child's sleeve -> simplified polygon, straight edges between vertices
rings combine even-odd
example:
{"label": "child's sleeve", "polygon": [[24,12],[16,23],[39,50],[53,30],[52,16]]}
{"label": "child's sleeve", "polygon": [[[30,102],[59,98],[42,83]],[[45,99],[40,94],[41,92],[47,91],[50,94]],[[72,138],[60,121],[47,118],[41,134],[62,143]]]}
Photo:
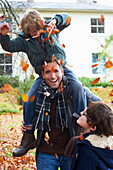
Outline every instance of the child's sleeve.
{"label": "child's sleeve", "polygon": [[65,13],[59,13],[61,14],[56,14],[54,18],[52,18],[57,20],[56,27],[57,25],[57,29],[59,29],[61,31],[65,28],[69,26],[71,22],[71,16],[69,14]]}

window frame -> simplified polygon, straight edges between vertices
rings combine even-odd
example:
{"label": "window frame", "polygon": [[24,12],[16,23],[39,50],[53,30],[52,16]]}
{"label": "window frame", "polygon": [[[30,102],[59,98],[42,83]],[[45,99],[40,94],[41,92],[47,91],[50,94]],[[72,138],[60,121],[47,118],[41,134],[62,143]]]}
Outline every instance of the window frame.
{"label": "window frame", "polygon": [[[106,56],[103,56],[103,58],[101,59],[100,56],[99,57],[100,53],[92,53],[92,66],[96,64],[99,64],[98,66],[95,67],[92,67],[92,75],[105,75],[106,73],[105,63],[106,63]],[[95,56],[95,59],[93,59],[93,56]],[[94,63],[93,60],[95,60]],[[98,59],[100,59],[100,61]],[[102,72],[100,70],[102,70]],[[94,71],[96,72],[94,73]],[[96,58],[97,57],[97,59]],[[103,65],[103,66],[102,65]],[[100,71],[100,72],[99,71]]]}
{"label": "window frame", "polygon": [[[0,76],[3,75],[11,75],[12,77],[13,70],[12,65],[13,67],[12,62],[12,55],[8,56],[7,54],[3,53],[1,54],[0,55],[1,56],[3,56],[3,64],[0,60],[0,67],[3,66],[3,74],[1,74],[1,73],[0,71]],[[11,57],[11,63],[9,62],[7,63],[6,59],[7,61],[7,57]],[[7,71],[7,66],[11,66],[11,72],[7,72],[10,70]],[[0,58],[1,58],[1,57],[0,56]],[[0,70],[1,70],[1,69],[0,68]]]}
{"label": "window frame", "polygon": [[[103,24],[99,23],[99,19],[101,18],[91,18],[91,34],[105,34],[105,19],[103,19],[102,23]],[[96,30],[96,32],[92,32],[92,28],[95,28]],[[95,20],[95,25],[92,24],[92,20]],[[103,32],[99,31],[99,29],[103,29]]]}

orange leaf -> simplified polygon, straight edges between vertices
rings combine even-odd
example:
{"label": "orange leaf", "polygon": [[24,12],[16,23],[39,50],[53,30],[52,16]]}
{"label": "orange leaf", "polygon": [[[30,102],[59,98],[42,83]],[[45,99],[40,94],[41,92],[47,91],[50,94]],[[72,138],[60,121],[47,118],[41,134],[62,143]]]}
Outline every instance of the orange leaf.
{"label": "orange leaf", "polygon": [[53,29],[52,31],[54,32],[51,32],[51,34],[60,33],[60,30],[58,29]]}
{"label": "orange leaf", "polygon": [[54,73],[54,67],[52,65],[51,70],[51,72]]}
{"label": "orange leaf", "polygon": [[97,59],[97,61],[101,61],[101,59]]}
{"label": "orange leaf", "polygon": [[44,26],[44,21],[42,20],[40,20],[40,24],[43,29]]}
{"label": "orange leaf", "polygon": [[52,45],[54,42],[54,36],[53,39],[51,41]]}
{"label": "orange leaf", "polygon": [[110,81],[111,85],[113,85],[113,80]]}
{"label": "orange leaf", "polygon": [[46,112],[45,115],[48,116],[48,112]]}
{"label": "orange leaf", "polygon": [[24,102],[28,102],[28,95],[26,93],[22,95],[22,99]]}
{"label": "orange leaf", "polygon": [[19,108],[19,111],[23,109],[23,106]]}
{"label": "orange leaf", "polygon": [[21,62],[21,66],[22,68],[25,67],[26,64],[24,60],[22,58]]}
{"label": "orange leaf", "polygon": [[22,70],[26,72],[29,66],[29,64],[26,64],[24,60],[22,58],[21,63]]}
{"label": "orange leaf", "polygon": [[97,84],[100,79],[100,77],[96,78],[92,83],[92,85],[93,85]]}
{"label": "orange leaf", "polygon": [[65,48],[65,44],[62,44],[62,47]]}
{"label": "orange leaf", "polygon": [[5,17],[5,15],[2,15],[0,18],[0,20],[3,20]]}
{"label": "orange leaf", "polygon": [[23,71],[26,72],[29,66],[29,64],[26,64],[25,67],[22,68]]}
{"label": "orange leaf", "polygon": [[45,137],[48,141],[50,138],[48,134],[48,132],[45,133]]}
{"label": "orange leaf", "polygon": [[102,24],[104,17],[103,13],[102,15],[101,13],[101,18],[99,19],[99,23]]}
{"label": "orange leaf", "polygon": [[111,62],[110,60],[105,63],[105,68],[111,68],[113,65],[112,60]]}
{"label": "orange leaf", "polygon": [[58,158],[58,156],[55,152],[55,156],[57,160]]}
{"label": "orange leaf", "polygon": [[44,41],[48,41],[49,39],[49,37],[48,37],[44,39]]}
{"label": "orange leaf", "polygon": [[21,24],[19,24],[19,30],[21,30]]}
{"label": "orange leaf", "polygon": [[95,64],[90,67],[96,67],[100,64]]}
{"label": "orange leaf", "polygon": [[3,88],[2,86],[1,89],[4,93],[5,92],[13,91],[13,87],[9,84],[4,84]]}
{"label": "orange leaf", "polygon": [[111,93],[110,91],[109,96],[113,96],[113,90],[111,90]]}
{"label": "orange leaf", "polygon": [[31,38],[36,38],[40,36],[40,34],[38,34],[34,36]]}
{"label": "orange leaf", "polygon": [[30,99],[31,102],[33,102],[35,98],[35,96],[32,96]]}
{"label": "orange leaf", "polygon": [[12,53],[6,53],[7,56],[12,56]]}
{"label": "orange leaf", "polygon": [[79,135],[81,136],[79,137],[82,142],[84,139],[83,135]]}
{"label": "orange leaf", "polygon": [[58,91],[60,92],[58,93],[63,92],[63,83],[61,81],[60,87]]}
{"label": "orange leaf", "polygon": [[66,21],[66,27],[71,21],[71,17],[68,17]]}
{"label": "orange leaf", "polygon": [[14,128],[13,127],[9,130],[12,131]]}
{"label": "orange leaf", "polygon": [[104,48],[103,44],[101,44],[101,47]]}
{"label": "orange leaf", "polygon": [[31,38],[26,38],[25,41],[29,41],[30,39]]}
{"label": "orange leaf", "polygon": [[18,92],[17,91],[18,96],[20,96],[22,95]]}
{"label": "orange leaf", "polygon": [[46,33],[46,30],[39,30],[39,33]]}

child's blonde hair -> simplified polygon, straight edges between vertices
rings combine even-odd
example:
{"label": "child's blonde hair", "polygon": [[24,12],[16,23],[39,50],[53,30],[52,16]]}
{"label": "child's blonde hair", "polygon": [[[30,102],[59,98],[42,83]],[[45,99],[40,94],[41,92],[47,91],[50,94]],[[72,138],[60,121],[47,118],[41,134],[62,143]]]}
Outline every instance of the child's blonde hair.
{"label": "child's blonde hair", "polygon": [[30,34],[30,31],[33,31],[35,29],[40,30],[42,28],[40,20],[44,20],[42,16],[38,11],[34,10],[28,10],[24,16],[21,20],[21,28],[25,34]]}

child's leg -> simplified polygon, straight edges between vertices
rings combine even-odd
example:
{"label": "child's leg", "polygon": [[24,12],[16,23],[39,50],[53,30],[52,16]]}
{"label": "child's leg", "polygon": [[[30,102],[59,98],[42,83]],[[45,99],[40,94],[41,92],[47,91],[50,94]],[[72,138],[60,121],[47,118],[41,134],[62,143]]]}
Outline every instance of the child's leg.
{"label": "child's leg", "polygon": [[80,114],[80,112],[84,110],[86,107],[86,93],[84,87],[83,87],[81,82],[79,81],[75,75],[70,69],[66,68],[64,68],[64,74],[67,78],[69,83],[69,85],[72,89],[73,95],[73,99],[75,108],[75,112],[79,114]]}
{"label": "child's leg", "polygon": [[13,156],[15,157],[19,157],[24,155],[31,149],[32,149],[36,148],[37,144],[37,142],[34,136],[34,132],[32,124],[33,117],[34,115],[35,107],[36,97],[32,103],[30,100],[30,99],[32,96],[36,96],[36,94],[42,80],[42,76],[41,76],[37,79],[36,79],[34,83],[28,93],[29,101],[24,103],[23,113],[24,123],[25,121],[24,125],[26,126],[27,130],[23,135],[20,146],[16,149],[13,152]]}
{"label": "child's leg", "polygon": [[[40,85],[40,84],[42,80],[42,76],[38,77],[40,78],[37,78],[29,91],[28,94],[29,99],[28,102],[24,102],[23,109],[23,119],[25,123],[23,124],[26,125],[32,125],[32,122],[34,114],[36,99],[36,94]],[[33,96],[35,96],[35,98],[33,102],[30,101],[30,98]]]}

